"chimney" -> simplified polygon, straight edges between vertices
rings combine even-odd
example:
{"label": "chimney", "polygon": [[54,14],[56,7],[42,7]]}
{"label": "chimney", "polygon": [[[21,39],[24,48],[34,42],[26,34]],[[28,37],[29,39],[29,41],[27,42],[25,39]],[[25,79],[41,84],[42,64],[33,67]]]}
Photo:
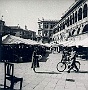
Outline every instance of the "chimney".
{"label": "chimney", "polygon": [[27,30],[27,26],[25,24],[25,30]]}
{"label": "chimney", "polygon": [[18,23],[17,27],[20,28],[20,25]]}

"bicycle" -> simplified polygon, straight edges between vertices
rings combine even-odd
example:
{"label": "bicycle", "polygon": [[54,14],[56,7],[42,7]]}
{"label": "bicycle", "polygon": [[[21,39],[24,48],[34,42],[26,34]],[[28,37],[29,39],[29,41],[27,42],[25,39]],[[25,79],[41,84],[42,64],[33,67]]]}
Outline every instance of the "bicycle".
{"label": "bicycle", "polygon": [[[67,67],[69,69],[71,65],[71,59],[70,61],[64,60],[66,61],[62,61],[58,63],[56,67],[59,72],[64,72],[62,71],[66,70]],[[78,69],[80,69],[80,65],[81,65],[79,61],[75,61],[75,63]],[[76,70],[73,66],[73,70],[76,71]]]}

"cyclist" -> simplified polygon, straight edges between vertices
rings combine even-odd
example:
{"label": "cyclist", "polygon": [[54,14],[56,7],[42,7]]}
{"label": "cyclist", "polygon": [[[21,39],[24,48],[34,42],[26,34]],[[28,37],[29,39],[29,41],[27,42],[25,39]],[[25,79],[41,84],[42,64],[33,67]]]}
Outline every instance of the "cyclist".
{"label": "cyclist", "polygon": [[65,48],[62,53],[62,57],[61,62],[64,61],[69,61],[69,54],[67,50],[66,52]]}
{"label": "cyclist", "polygon": [[68,71],[69,74],[70,72],[70,70],[74,68],[74,66],[77,72],[79,71],[79,70],[76,65],[75,63],[76,59],[76,50],[75,52],[73,47],[71,48],[72,52],[71,50],[71,55],[70,60],[71,58],[71,63],[70,67]]}

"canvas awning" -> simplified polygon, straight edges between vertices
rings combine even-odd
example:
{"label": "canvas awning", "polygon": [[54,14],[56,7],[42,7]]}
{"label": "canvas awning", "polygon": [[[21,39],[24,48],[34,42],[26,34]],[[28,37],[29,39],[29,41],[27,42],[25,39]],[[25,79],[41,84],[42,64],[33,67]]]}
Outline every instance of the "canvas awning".
{"label": "canvas awning", "polygon": [[65,41],[58,44],[60,44],[61,45],[70,47],[69,46],[74,42],[72,41]]}
{"label": "canvas awning", "polygon": [[5,44],[18,44],[22,43],[32,45],[39,45],[47,47],[48,47],[52,46],[48,43],[42,44],[44,43],[39,43],[39,42],[28,39],[25,39],[11,35],[5,35],[7,36],[3,36],[2,39],[2,43]]}
{"label": "canvas awning", "polygon": [[36,44],[40,44],[35,41],[29,39],[25,39],[11,35],[7,35],[3,37],[2,38],[2,43],[5,44],[20,44],[21,43],[34,45]]}
{"label": "canvas awning", "polygon": [[61,45],[65,45],[64,46],[68,45],[69,41],[66,41],[58,43]]}
{"label": "canvas awning", "polygon": [[50,47],[52,46],[48,43],[43,44],[48,47]]}
{"label": "canvas awning", "polygon": [[76,46],[79,46],[88,47],[88,38],[84,38],[86,39],[81,40],[78,42],[76,42]]}
{"label": "canvas awning", "polygon": [[77,46],[78,47],[79,46],[88,47],[88,38],[85,38],[85,39],[77,41],[74,41],[68,44],[70,45],[67,46]]}

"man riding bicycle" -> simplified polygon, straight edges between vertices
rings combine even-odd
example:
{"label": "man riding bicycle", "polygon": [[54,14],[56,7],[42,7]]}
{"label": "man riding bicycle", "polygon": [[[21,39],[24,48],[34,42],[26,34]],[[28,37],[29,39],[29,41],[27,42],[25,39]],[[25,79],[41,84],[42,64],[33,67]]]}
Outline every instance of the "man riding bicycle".
{"label": "man riding bicycle", "polygon": [[64,49],[62,55],[61,63],[63,61],[69,61],[70,54],[68,53],[69,52]]}

